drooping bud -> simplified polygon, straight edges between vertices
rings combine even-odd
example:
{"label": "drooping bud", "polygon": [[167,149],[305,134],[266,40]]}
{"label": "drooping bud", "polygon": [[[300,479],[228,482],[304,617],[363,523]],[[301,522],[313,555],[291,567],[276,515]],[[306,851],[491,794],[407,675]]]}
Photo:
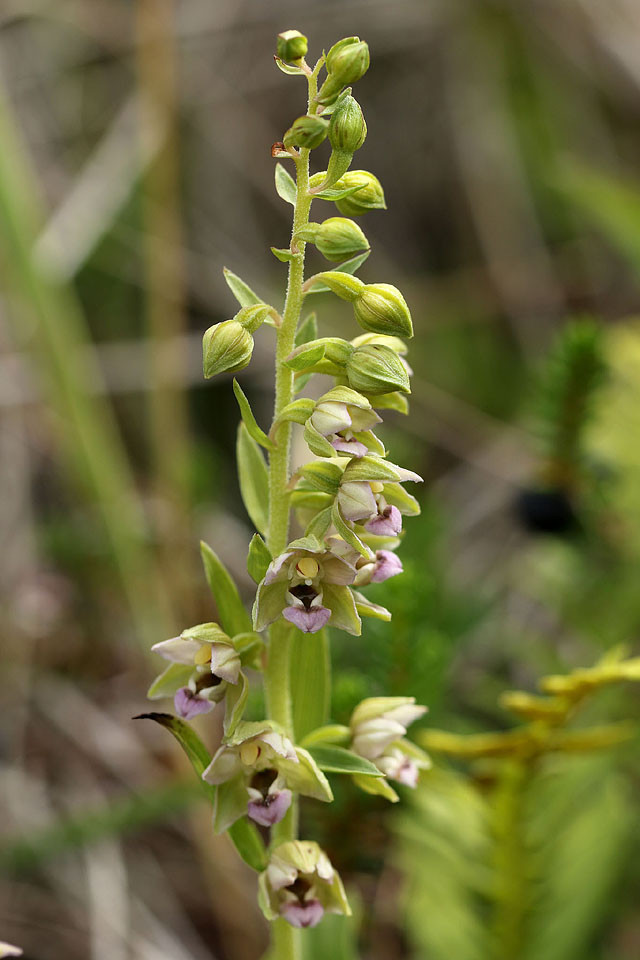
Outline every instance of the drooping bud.
{"label": "drooping bud", "polygon": [[349,384],[352,388],[365,394],[377,395],[399,391],[410,394],[409,375],[400,357],[391,349],[383,345],[371,344],[356,348],[346,362],[346,373]]}
{"label": "drooping bud", "polygon": [[294,62],[306,56],[308,49],[308,43],[307,38],[297,30],[288,30],[278,34],[277,40],[277,54],[280,59],[286,62]]}
{"label": "drooping bud", "polygon": [[350,37],[342,40],[335,44],[328,53],[326,63],[328,75],[316,98],[319,103],[326,104],[332,103],[343,88],[359,80],[368,70],[370,61],[368,45],[357,37]]}
{"label": "drooping bud", "polygon": [[332,147],[334,151],[352,154],[357,150],[361,148],[366,138],[367,129],[361,107],[352,95],[346,95],[341,100],[332,114],[329,123],[328,135]]}
{"label": "drooping bud", "polygon": [[336,201],[337,208],[344,216],[358,216],[375,209],[386,209],[386,205],[383,188],[378,178],[368,171],[359,170],[355,171],[348,171],[334,187],[346,189],[360,185],[360,189],[355,193]]}
{"label": "drooping bud", "polygon": [[238,321],[246,331],[252,334],[259,328],[269,315],[272,309],[268,304],[258,303],[241,309],[233,319]]}
{"label": "drooping bud", "polygon": [[301,239],[312,241],[327,260],[336,262],[343,261],[361,251],[369,249],[369,244],[366,237],[360,227],[352,220],[340,217],[332,217],[319,224],[310,224],[298,233]]}
{"label": "drooping bud", "polygon": [[400,292],[395,286],[384,283],[366,285],[354,303],[354,311],[357,322],[366,330],[375,333],[403,336],[409,338],[413,336],[413,330],[410,312],[406,302]]}
{"label": "drooping bud", "polygon": [[306,115],[296,119],[284,135],[283,142],[286,147],[294,146],[309,149],[313,149],[319,146],[327,137],[329,125],[329,121],[319,116]]}
{"label": "drooping bud", "polygon": [[237,319],[232,319],[211,326],[205,333],[203,339],[203,368],[205,379],[223,372],[234,372],[245,368],[250,362],[254,345],[253,338]]}

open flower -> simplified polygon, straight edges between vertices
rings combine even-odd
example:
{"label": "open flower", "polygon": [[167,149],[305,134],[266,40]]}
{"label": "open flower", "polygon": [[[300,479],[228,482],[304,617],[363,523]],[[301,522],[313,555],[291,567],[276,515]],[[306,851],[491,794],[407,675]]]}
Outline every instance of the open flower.
{"label": "open flower", "polygon": [[382,420],[372,408],[368,399],[347,387],[336,387],[321,397],[317,402],[309,421],[317,432],[327,439],[335,450],[348,456],[360,457],[366,455],[372,446],[378,451],[381,446],[378,440],[370,432],[371,428]]}
{"label": "open flower", "polygon": [[240,722],[232,736],[221,745],[203,774],[204,780],[217,787],[214,809],[214,829],[220,833],[245,814],[262,826],[271,826],[283,819],[290,805],[293,791],[321,800],[330,801],[333,796],[328,782],[307,751],[295,746],[270,723],[264,722]]}
{"label": "open flower", "polygon": [[312,927],[319,923],[325,912],[350,916],[351,912],[341,879],[326,855],[316,843],[308,841],[291,841],[279,845],[271,854],[267,868],[259,877],[259,903],[267,920],[273,920],[282,917],[294,927]]}
{"label": "open flower", "polygon": [[315,633],[328,623],[352,633],[359,633],[359,622],[348,586],[356,576],[355,564],[343,556],[339,557],[323,547],[315,538],[308,537],[293,542],[285,552],[273,560],[258,588],[253,614],[255,630],[260,631],[281,616],[304,632]]}
{"label": "open flower", "polygon": [[225,697],[228,684],[238,685],[241,666],[240,657],[232,641],[216,623],[205,623],[184,631],[180,636],[156,643],[151,649],[170,662],[170,666],[154,682],[148,693],[151,700],[173,694],[176,713],[185,719],[190,719],[198,714],[207,712]]}
{"label": "open flower", "polygon": [[[427,769],[431,765],[428,756],[412,743],[404,739],[408,726],[423,715],[428,710],[424,706],[416,705],[414,697],[380,697],[363,700],[354,710],[350,723],[352,741],[351,746],[352,751],[374,763],[388,778],[414,788],[417,784],[420,769]],[[390,799],[396,799],[395,793],[385,784],[364,783],[364,779],[372,781],[376,778],[357,778],[358,785],[373,792],[382,792]]]}
{"label": "open flower", "polygon": [[[400,485],[407,481],[419,482],[423,479],[416,473],[388,462],[380,457],[367,455],[358,460],[352,460],[344,470],[339,485],[336,498],[341,515],[346,520],[363,525],[366,532],[374,535],[392,539],[396,538],[402,529],[402,512],[416,512],[417,503]],[[392,497],[399,495],[398,502],[400,506],[386,498]]]}
{"label": "open flower", "polygon": [[362,557],[357,563],[357,574],[353,585],[362,586],[371,583],[380,583],[403,572],[402,563],[395,553],[389,550],[382,549],[376,551],[373,561]]}

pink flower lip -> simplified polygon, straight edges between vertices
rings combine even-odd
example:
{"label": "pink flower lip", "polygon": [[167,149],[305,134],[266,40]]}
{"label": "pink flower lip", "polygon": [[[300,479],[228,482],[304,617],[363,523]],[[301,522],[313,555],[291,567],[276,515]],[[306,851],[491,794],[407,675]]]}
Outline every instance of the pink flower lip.
{"label": "pink flower lip", "polygon": [[339,452],[346,453],[348,456],[361,458],[367,454],[368,450],[367,446],[363,443],[354,439],[350,440],[346,440],[338,435],[336,438],[330,441],[332,446]]}
{"label": "pink flower lip", "polygon": [[262,826],[266,827],[270,827],[282,820],[290,806],[292,798],[291,790],[285,789],[272,794],[268,794],[264,801],[257,801],[253,800],[249,801],[247,813],[250,818]]}
{"label": "pink flower lip", "polygon": [[374,571],[371,577],[371,582],[378,583],[382,582],[394,576],[403,572],[403,568],[402,563],[394,552],[386,550],[378,550],[376,553],[376,561]]}
{"label": "pink flower lip", "polygon": [[283,611],[283,617],[297,627],[303,632],[308,633],[313,633],[317,632],[325,626],[331,617],[331,611],[327,608],[320,606],[306,608],[302,606],[288,606]]}
{"label": "pink flower lip", "polygon": [[208,713],[214,708],[215,704],[208,700],[195,694],[187,687],[182,687],[176,693],[174,699],[174,706],[177,714],[184,719],[190,719],[199,714]]}
{"label": "pink flower lip", "polygon": [[392,537],[397,535],[402,530],[402,517],[397,507],[389,505],[379,514],[368,522],[365,526],[366,531],[373,534]]}
{"label": "pink flower lip", "polygon": [[303,902],[295,901],[287,901],[280,907],[280,912],[284,919],[294,927],[303,928],[316,926],[322,918],[325,910],[319,900],[315,899]]}

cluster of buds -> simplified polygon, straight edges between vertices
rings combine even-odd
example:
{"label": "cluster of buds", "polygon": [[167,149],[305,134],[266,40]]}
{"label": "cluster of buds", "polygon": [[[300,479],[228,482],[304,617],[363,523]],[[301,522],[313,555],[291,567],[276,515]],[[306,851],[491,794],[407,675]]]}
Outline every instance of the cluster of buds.
{"label": "cluster of buds", "polygon": [[[369,253],[369,242],[354,217],[387,207],[380,180],[366,170],[349,170],[355,152],[363,145],[368,128],[351,88],[369,69],[368,45],[355,36],[340,40],[312,69],[306,62],[307,38],[291,29],[278,36],[276,62],[283,73],[308,77],[310,94],[307,113],[295,119],[271,153],[295,162],[299,175],[297,185],[281,164],[276,167],[276,192],[297,209],[289,249],[271,248],[279,260],[290,263],[289,292],[282,314],[260,299],[243,280],[226,270],[225,278],[241,307],[233,318],[211,326],[203,336],[204,377],[241,370],[251,362],[255,335],[262,325],[276,328],[278,339],[277,415],[268,434],[260,427],[238,382],[233,383],[242,418],[237,450],[241,493],[256,529],[246,565],[257,586],[250,619],[232,579],[209,547],[203,556],[218,605],[220,623],[203,623],[152,648],[170,663],[149,689],[151,699],[173,697],[176,716],[152,714],[173,731],[211,792],[215,831],[229,831],[243,857],[259,871],[260,903],[267,919],[283,918],[295,927],[314,927],[326,912],[350,913],[340,878],[317,843],[289,839],[296,814],[288,815],[297,795],[329,803],[334,797],[324,771],[349,774],[363,790],[397,800],[389,781],[414,788],[429,758],[405,738],[407,727],[426,712],[409,697],[364,700],[353,712],[350,727],[319,726],[295,744],[287,711],[273,712],[273,666],[284,662],[271,654],[274,644],[298,631],[298,643],[314,644],[300,635],[315,634],[329,626],[359,636],[364,616],[389,621],[392,613],[359,591],[403,573],[396,551],[403,536],[403,517],[418,515],[420,506],[403,484],[422,480],[419,475],[387,460],[387,449],[376,433],[384,409],[407,413],[411,371],[406,360],[406,339],[414,336],[410,310],[400,291],[388,282],[365,283],[354,275]],[[324,290],[352,304],[354,320],[364,332],[350,340],[316,336],[315,319],[306,319],[290,352],[305,297]],[[187,723],[219,705],[225,704],[223,737],[212,757]],[[246,720],[250,676],[267,667],[269,720]],[[292,423],[301,426],[310,457],[292,477],[284,466]],[[307,243],[337,267],[304,278],[302,268]],[[308,176],[309,154],[327,139],[332,149],[325,169]],[[308,223],[308,210],[314,201],[336,204],[337,215]],[[311,398],[298,395],[313,374],[328,377],[331,382]],[[294,510],[301,535],[286,545],[290,510]],[[280,824],[268,851],[253,824],[267,830]],[[274,513],[273,490],[290,509]],[[289,698],[289,670],[283,668],[282,682]],[[324,64],[328,74],[318,90],[318,73]],[[262,450],[270,456],[269,482]],[[260,635],[272,625],[268,645]]]}

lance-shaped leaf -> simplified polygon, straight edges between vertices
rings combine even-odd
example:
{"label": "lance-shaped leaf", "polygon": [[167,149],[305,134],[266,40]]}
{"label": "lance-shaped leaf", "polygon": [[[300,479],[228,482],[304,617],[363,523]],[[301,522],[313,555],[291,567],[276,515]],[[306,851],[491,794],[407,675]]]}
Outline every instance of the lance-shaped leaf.
{"label": "lance-shaped leaf", "polygon": [[273,56],[276,64],[281,71],[287,75],[302,76],[304,75],[304,70],[300,67],[289,64],[276,55]]}
{"label": "lance-shaped leaf", "polygon": [[236,449],[239,483],[243,501],[249,515],[257,530],[265,536],[267,531],[269,510],[268,469],[262,453],[257,443],[250,435],[244,423],[239,424]]}
{"label": "lance-shaped leaf", "polygon": [[349,774],[358,774],[364,777],[371,777],[380,778],[385,775],[370,761],[340,746],[324,744],[308,746],[308,751],[315,760],[319,767],[326,772]]}
{"label": "lance-shaped leaf", "polygon": [[295,340],[295,345],[299,346],[312,340],[317,339],[317,318],[315,312],[311,312],[304,320],[298,329]]}
{"label": "lance-shaped leaf", "polygon": [[214,551],[202,540],[200,546],[207,580],[217,606],[221,625],[229,636],[251,631],[251,620],[241,601],[236,585],[222,562]]}
{"label": "lance-shaped leaf", "polygon": [[[153,712],[139,715],[133,719],[150,719],[164,727],[173,735],[184,751],[197,775],[200,779],[204,771],[212,760],[205,745],[193,729],[181,719],[169,714]],[[212,800],[214,792],[211,786],[202,781],[204,790]]]}
{"label": "lance-shaped leaf", "polygon": [[277,248],[272,246],[270,249],[274,256],[281,262],[289,262],[299,255],[292,253],[290,249],[286,248]]}
{"label": "lance-shaped leaf", "polygon": [[[353,276],[366,260],[372,251],[368,250],[345,261],[334,269],[331,273],[344,273]],[[311,278],[309,288],[305,291],[307,295],[316,293],[335,292],[342,296],[336,288],[336,280],[331,287],[320,279],[316,282],[312,282],[313,278]],[[356,285],[354,289],[358,290],[362,288]],[[345,299],[352,299],[352,297],[342,297]]]}
{"label": "lance-shaped leaf", "polygon": [[258,444],[271,451],[275,449],[275,445],[273,442],[259,426],[252,412],[248,399],[237,381],[234,377],[233,384],[233,388],[236,399],[238,403],[243,421],[251,438],[257,442]]}
{"label": "lance-shaped leaf", "polygon": [[294,681],[292,685],[294,731],[297,742],[302,740],[308,732],[326,723],[330,701],[330,662],[329,643],[327,631],[323,629],[314,634],[303,634],[298,630],[292,631],[291,646],[291,675]]}
{"label": "lance-shaped leaf", "polygon": [[235,297],[242,307],[247,307],[265,302],[252,290],[250,286],[237,275],[225,267],[223,270],[225,280]]}
{"label": "lance-shaped leaf", "polygon": [[265,846],[255,825],[249,822],[248,818],[244,817],[228,827],[228,834],[240,856],[251,868],[258,872],[262,872],[266,868],[267,858]]}
{"label": "lance-shaped leaf", "polygon": [[247,559],[247,570],[254,582],[259,583],[265,575],[268,567],[272,560],[272,557],[264,541],[260,535],[255,533],[250,543]]}
{"label": "lance-shaped leaf", "polygon": [[276,191],[281,198],[292,205],[296,205],[297,189],[295,181],[281,163],[277,163],[275,169],[275,183]]}

